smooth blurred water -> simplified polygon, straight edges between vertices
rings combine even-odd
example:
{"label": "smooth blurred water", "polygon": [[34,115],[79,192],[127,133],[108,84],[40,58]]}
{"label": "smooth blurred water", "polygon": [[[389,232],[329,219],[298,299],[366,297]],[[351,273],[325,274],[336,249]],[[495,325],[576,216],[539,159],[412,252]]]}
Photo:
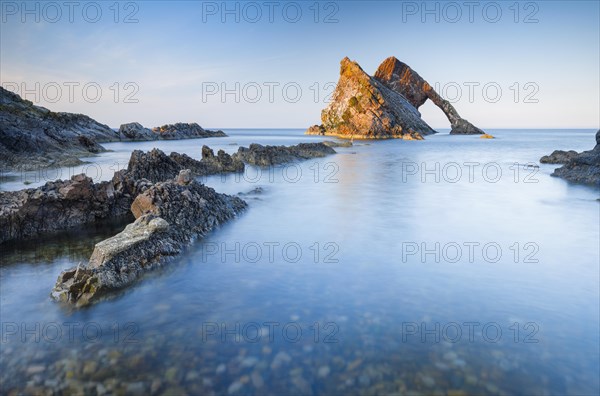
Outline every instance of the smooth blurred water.
{"label": "smooth blurred water", "polygon": [[[338,155],[265,170],[249,166],[244,175],[213,176],[202,181],[221,192],[244,195],[250,206],[243,215],[211,233],[166,268],[149,274],[133,287],[90,308],[74,312],[50,300],[48,294],[61,270],[89,257],[95,243],[116,233],[125,224],[113,224],[3,247],[0,286],[0,310],[2,318],[1,389],[43,387],[97,391],[99,386],[118,392],[253,394],[455,394],[597,394],[599,390],[599,316],[600,208],[598,188],[571,184],[549,176],[555,166],[537,164],[540,157],[557,149],[591,150],[595,130],[490,130],[496,139],[439,134],[422,141],[356,141],[354,147],[337,149]],[[125,167],[132,149],[147,150],[158,145],[164,152],[179,151],[199,159],[202,145],[231,152],[253,143],[290,145],[324,138],[304,136],[300,130],[227,130],[228,138],[159,142],[105,144],[112,152],[89,159],[103,171],[97,179],[110,179],[115,165]],[[22,181],[3,184],[6,189],[22,188]],[[68,337],[69,324],[77,324],[72,337]],[[103,335],[94,340],[100,326]]]}

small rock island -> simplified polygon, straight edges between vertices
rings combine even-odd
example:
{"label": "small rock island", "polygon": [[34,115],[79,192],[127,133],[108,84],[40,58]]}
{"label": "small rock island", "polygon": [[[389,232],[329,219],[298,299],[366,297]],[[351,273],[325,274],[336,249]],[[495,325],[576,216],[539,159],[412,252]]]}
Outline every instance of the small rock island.
{"label": "small rock island", "polygon": [[568,151],[556,150],[551,155],[543,156],[540,160],[541,163],[555,164],[563,164],[562,166],[555,169],[551,175],[562,178],[571,182],[592,185],[600,188],[600,130],[598,130],[595,136],[596,145],[593,149],[579,153],[572,150]]}
{"label": "small rock island", "polygon": [[321,113],[322,125],[314,125],[307,130],[306,134],[336,136],[342,138],[369,139],[378,139],[399,138],[407,140],[422,140],[424,136],[436,133],[421,117],[418,108],[429,99],[444,112],[451,124],[451,134],[467,135],[472,134],[485,134],[483,131],[461,117],[451,103],[445,100],[417,73],[407,65],[394,57],[387,58],[379,67],[374,76],[370,76],[355,62],[346,57],[341,62],[340,78],[334,92],[332,101]]}

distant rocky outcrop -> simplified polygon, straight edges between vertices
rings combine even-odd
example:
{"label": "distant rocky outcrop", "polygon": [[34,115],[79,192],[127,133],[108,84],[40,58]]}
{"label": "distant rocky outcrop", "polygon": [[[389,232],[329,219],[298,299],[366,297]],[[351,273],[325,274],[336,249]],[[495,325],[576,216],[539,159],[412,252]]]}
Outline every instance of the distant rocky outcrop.
{"label": "distant rocky outcrop", "polygon": [[540,163],[549,164],[564,164],[579,155],[577,152],[573,150],[566,151],[560,150],[556,150],[549,155],[546,155],[540,158]]}
{"label": "distant rocky outcrop", "polygon": [[344,148],[353,146],[353,143],[350,141],[323,141],[322,143],[329,147],[335,148],[338,147],[344,147]]}
{"label": "distant rocky outcrop", "polygon": [[382,139],[389,138],[422,139],[422,135],[436,133],[433,129],[422,120],[416,108],[412,105],[400,94],[391,90],[379,81],[365,73],[359,65],[345,57],[341,62],[340,77],[330,104],[323,110],[321,115],[322,125],[311,127],[306,134],[330,135],[346,138],[361,138]]}
{"label": "distant rocky outcrop", "polygon": [[211,188],[204,186],[193,179],[189,170],[182,170],[176,179],[155,184],[137,197],[132,205],[132,211],[136,218],[135,222],[127,226],[124,231],[111,238],[97,244],[88,263],[66,270],[61,273],[51,294],[57,300],[81,306],[90,304],[106,293],[126,286],[132,283],[147,271],[162,265],[178,254],[197,237],[204,235],[216,226],[233,218],[247,206],[240,198],[217,193]]}
{"label": "distant rocky outcrop", "polygon": [[118,132],[120,137],[127,140],[136,141],[144,141],[157,140],[160,136],[151,130],[142,126],[139,122],[132,122],[132,123],[122,124],[120,127]]}
{"label": "distant rocky outcrop", "polygon": [[245,163],[265,167],[282,164],[305,159],[324,157],[336,153],[334,149],[323,143],[301,143],[294,146],[265,146],[258,144],[251,144],[248,148],[244,147],[240,147],[236,153],[231,157],[235,160],[243,161]]}
{"label": "distant rocky outcrop", "polygon": [[439,108],[444,112],[451,124],[451,130],[450,134],[483,134],[483,131],[461,117],[451,103],[444,99],[416,72],[407,65],[394,57],[389,57],[379,66],[374,76],[379,81],[386,85],[387,87],[403,96],[417,109],[429,99]]}
{"label": "distant rocky outcrop", "polygon": [[569,155],[567,160],[564,165],[554,170],[552,176],[560,177],[572,182],[593,185],[597,187],[600,186],[600,130],[595,134],[596,146],[591,150],[582,152],[576,155]]}
{"label": "distant rocky outcrop", "polygon": [[398,138],[409,140],[420,140],[426,135],[436,133],[421,117],[418,109],[427,99],[431,99],[446,115],[451,122],[452,134],[482,134],[482,131],[460,117],[452,105],[437,94],[430,85],[408,66],[393,57],[386,59],[379,67],[374,77],[369,76],[359,65],[346,57],[341,62],[340,77],[330,104],[321,113],[322,124],[310,127],[305,133],[315,135],[330,135],[346,138],[365,139]]}
{"label": "distant rocky outcrop", "polygon": [[196,123],[175,123],[153,128],[152,131],[158,135],[159,139],[170,140],[197,138],[222,137],[228,136],[222,131],[217,131],[205,130]]}
{"label": "distant rocky outcrop", "polygon": [[81,163],[78,158],[106,151],[99,143],[104,142],[119,141],[119,135],[106,125],[99,123],[87,116],[80,114],[53,112],[43,107],[33,105],[30,101],[23,99],[18,95],[0,87],[0,167],[4,170],[11,170],[17,168],[28,170],[51,166],[71,166]]}
{"label": "distant rocky outcrop", "polygon": [[227,136],[223,131],[207,131],[195,123],[180,123],[149,129],[136,122],[122,125],[118,132],[96,121],[86,115],[51,111],[43,107],[37,106],[0,86],[0,170],[5,171],[26,171],[49,167],[74,166],[83,163],[79,158],[89,156],[107,151],[99,143],[122,141],[140,141],[164,139],[170,140],[179,139],[215,137]]}
{"label": "distant rocky outcrop", "polygon": [[203,149],[203,158],[200,162],[184,154],[172,153],[168,156],[157,148],[149,152],[133,151],[127,169],[115,172],[112,180],[93,184],[92,179],[83,175],[72,176],[71,180],[48,182],[42,187],[10,192],[0,192],[0,243],[10,240],[30,238],[41,234],[64,230],[81,225],[93,223],[100,220],[129,215],[131,205],[137,196],[155,183],[171,179],[177,176],[181,170],[192,168],[190,175],[199,176],[229,172],[242,172],[245,164],[220,151],[218,156],[214,156],[206,145]]}

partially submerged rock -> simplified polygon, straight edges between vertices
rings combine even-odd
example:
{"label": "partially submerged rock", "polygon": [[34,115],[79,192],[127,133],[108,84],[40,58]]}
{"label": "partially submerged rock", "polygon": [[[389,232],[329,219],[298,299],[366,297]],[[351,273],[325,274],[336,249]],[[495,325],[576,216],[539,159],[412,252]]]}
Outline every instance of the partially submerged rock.
{"label": "partially submerged rock", "polygon": [[364,72],[357,63],[345,57],[341,62],[340,78],[333,95],[333,100],[321,114],[322,125],[316,125],[309,128],[306,133],[314,135],[331,135],[345,138],[368,139],[402,138],[408,140],[420,140],[426,135],[436,133],[421,117],[418,109],[428,98],[444,112],[451,124],[451,134],[483,134],[484,132],[461,117],[451,104],[439,96],[431,86],[411,68],[394,57],[390,57],[381,64],[373,78]]}
{"label": "partially submerged rock", "polygon": [[152,131],[158,135],[159,139],[170,140],[197,138],[220,137],[226,137],[227,135],[222,131],[217,131],[205,130],[196,123],[177,123],[175,124],[169,124],[153,128]]}
{"label": "partially submerged rock", "polygon": [[206,130],[196,123],[183,123],[169,124],[150,129],[143,126],[137,122],[133,122],[121,125],[119,132],[120,138],[124,140],[139,141],[164,140],[176,140],[197,138],[224,137],[228,136],[222,131],[216,131]]}
{"label": "partially submerged rock", "polygon": [[353,145],[354,144],[350,141],[341,141],[343,142],[335,141],[323,141],[322,143],[327,146],[330,147],[334,148],[339,147],[352,147]]}
{"label": "partially submerged rock", "polygon": [[299,160],[324,157],[336,153],[334,149],[322,143],[301,143],[294,146],[265,146],[258,144],[251,144],[248,148],[244,147],[240,147],[237,152],[232,156],[234,160],[239,160],[249,164],[265,167],[287,163]]}
{"label": "partially submerged rock", "polygon": [[554,170],[552,176],[560,177],[572,182],[593,185],[597,187],[600,186],[600,130],[595,134],[596,144],[592,150],[582,152],[568,159],[564,165]]}
{"label": "partially submerged rock", "polygon": [[244,163],[240,160],[226,153],[221,149],[215,157],[213,150],[206,145],[202,147],[202,159],[198,161],[186,155],[173,152],[168,156],[163,152],[156,148],[146,153],[139,150],[134,151],[129,162],[127,170],[131,177],[135,179],[145,178],[153,182],[158,182],[174,178],[182,169],[189,169],[196,176],[205,176],[223,173],[244,172]]}
{"label": "partially submerged rock", "polygon": [[579,155],[575,150],[564,151],[562,150],[554,150],[550,155],[546,155],[540,158],[540,163],[551,164],[565,164],[565,163]]}
{"label": "partially submerged rock", "polygon": [[140,180],[136,181],[129,179],[121,172],[117,172],[113,180],[99,183],[93,183],[92,179],[82,174],[73,176],[70,180],[49,182],[39,188],[10,192],[0,192],[0,243],[14,239],[24,239],[46,233],[65,230],[79,225],[91,223],[110,218],[116,218],[128,215],[128,208],[137,193],[150,185],[148,181]]}
{"label": "partially submerged rock", "polygon": [[145,154],[141,151],[133,151],[127,169],[116,172],[111,180],[97,183],[93,183],[92,179],[82,174],[74,176],[70,180],[49,182],[39,188],[10,192],[0,192],[0,243],[14,239],[24,239],[46,233],[65,230],[76,226],[93,223],[100,220],[130,215],[130,205],[137,196],[155,183],[175,178],[184,169],[192,169],[193,176],[202,176],[227,172],[243,172],[244,163],[222,152],[215,157],[206,145],[203,149],[203,158],[200,162],[184,154],[172,153],[168,156],[157,148]]}
{"label": "partially submerged rock", "polygon": [[202,236],[215,227],[233,218],[246,208],[246,203],[240,198],[217,193],[211,188],[205,186],[192,179],[190,170],[182,170],[176,179],[155,184],[137,197],[132,206],[136,220],[117,235],[97,244],[88,263],[66,270],[61,273],[51,294],[54,299],[83,306],[95,301],[106,293],[129,285],[149,270],[165,264],[169,259],[177,255],[197,237]]}

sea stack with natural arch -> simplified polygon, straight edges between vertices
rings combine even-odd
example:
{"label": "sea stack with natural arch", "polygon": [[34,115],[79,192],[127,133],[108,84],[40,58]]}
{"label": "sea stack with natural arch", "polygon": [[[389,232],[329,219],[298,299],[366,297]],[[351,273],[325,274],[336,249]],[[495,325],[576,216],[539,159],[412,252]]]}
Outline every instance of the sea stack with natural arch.
{"label": "sea stack with natural arch", "polygon": [[424,136],[437,132],[421,118],[418,108],[429,99],[444,112],[451,125],[451,134],[469,135],[485,133],[461,117],[451,103],[444,99],[416,72],[407,65],[394,57],[387,58],[378,68],[374,76],[370,76],[355,62],[346,57],[341,62],[340,77],[330,104],[321,113],[322,124],[310,127],[305,133],[315,135],[329,135],[343,138],[374,139],[400,138],[407,140],[422,140]]}

